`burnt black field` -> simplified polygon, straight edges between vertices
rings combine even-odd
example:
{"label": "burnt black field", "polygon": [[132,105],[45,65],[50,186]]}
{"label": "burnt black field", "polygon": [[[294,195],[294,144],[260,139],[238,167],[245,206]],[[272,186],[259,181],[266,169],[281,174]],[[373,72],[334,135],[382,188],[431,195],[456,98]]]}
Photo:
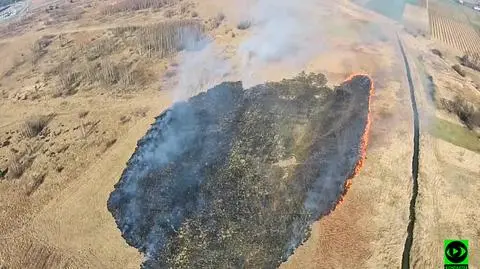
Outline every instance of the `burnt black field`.
{"label": "burnt black field", "polygon": [[343,190],[345,181],[351,174],[359,158],[360,142],[367,122],[369,90],[372,82],[365,76],[357,76],[333,89],[327,87],[324,74],[301,74],[296,78],[256,86],[245,90],[240,82],[223,83],[182,103],[178,103],[157,117],[147,134],[140,140],[120,179],[108,200],[108,208],[127,242],[147,256],[141,268],[275,268],[289,257],[300,244],[308,238],[311,224],[329,212],[336,204]]}

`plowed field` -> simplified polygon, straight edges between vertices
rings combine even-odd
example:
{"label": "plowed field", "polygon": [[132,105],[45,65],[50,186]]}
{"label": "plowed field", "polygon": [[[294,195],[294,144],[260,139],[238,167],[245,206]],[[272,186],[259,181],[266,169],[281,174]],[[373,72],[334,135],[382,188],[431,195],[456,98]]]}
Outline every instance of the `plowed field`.
{"label": "plowed field", "polygon": [[470,26],[464,23],[448,18],[430,10],[429,9],[429,14],[431,33],[433,38],[441,41],[463,52],[480,52],[480,37],[478,33]]}

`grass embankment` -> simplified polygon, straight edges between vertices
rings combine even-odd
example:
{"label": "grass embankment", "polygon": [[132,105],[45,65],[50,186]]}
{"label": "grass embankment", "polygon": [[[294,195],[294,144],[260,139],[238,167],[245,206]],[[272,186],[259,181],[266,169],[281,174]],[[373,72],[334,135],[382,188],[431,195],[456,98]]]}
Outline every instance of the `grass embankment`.
{"label": "grass embankment", "polygon": [[480,135],[474,134],[476,133],[463,126],[456,124],[450,122],[439,118],[436,118],[431,126],[430,125],[429,131],[433,136],[446,141],[453,144],[475,152],[480,153]]}

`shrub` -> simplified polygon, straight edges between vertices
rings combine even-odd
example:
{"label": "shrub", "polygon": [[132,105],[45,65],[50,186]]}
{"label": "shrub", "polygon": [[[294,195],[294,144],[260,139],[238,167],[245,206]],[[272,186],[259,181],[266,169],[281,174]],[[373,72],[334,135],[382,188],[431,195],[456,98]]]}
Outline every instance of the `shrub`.
{"label": "shrub", "polygon": [[82,68],[82,72],[81,70],[82,76],[82,80],[89,84],[91,84],[95,83],[98,79],[98,68],[102,65],[98,63],[93,64],[91,63],[86,63]]}
{"label": "shrub", "polygon": [[117,139],[116,138],[108,140],[105,144],[105,148],[107,149],[114,145],[117,141]]}
{"label": "shrub", "polygon": [[147,115],[147,111],[148,113],[149,109],[148,107],[139,107],[141,108],[137,108],[132,114],[137,117],[146,117]]}
{"label": "shrub", "polygon": [[167,18],[170,18],[176,15],[175,11],[171,9],[169,9],[164,12],[164,16]]}
{"label": "shrub", "polygon": [[62,62],[56,66],[45,72],[45,77],[53,76],[57,76],[57,86],[53,92],[53,97],[58,97],[66,95],[70,95],[74,93],[75,88],[79,85],[80,82],[79,77],[79,73],[73,71],[72,64],[69,60],[65,62]]}
{"label": "shrub", "polygon": [[468,67],[473,69],[477,71],[480,71],[480,54],[478,53],[467,53],[467,54],[460,58],[461,64]]}
{"label": "shrub", "polygon": [[74,90],[77,79],[78,74],[74,72],[71,70],[65,70],[60,72],[59,76],[59,80],[62,92],[66,94],[71,94],[72,90]]}
{"label": "shrub", "polygon": [[5,170],[0,169],[0,179],[4,179],[5,178],[8,171],[8,168]]}
{"label": "shrub", "polygon": [[116,36],[121,36],[127,33],[130,33],[135,31],[139,29],[141,27],[137,26],[121,26],[123,27],[119,27],[113,28],[111,29],[112,33]]}
{"label": "shrub", "polygon": [[86,58],[88,61],[92,61],[103,56],[105,56],[111,54],[115,49],[115,45],[112,41],[112,40],[101,39],[101,40],[96,41],[85,47],[83,53],[85,54]]}
{"label": "shrub", "polygon": [[245,30],[250,28],[251,26],[251,22],[249,20],[245,20],[240,22],[237,24],[237,29],[241,30]]}
{"label": "shrub", "polygon": [[20,157],[19,156],[15,156],[13,157],[12,157],[9,164],[8,169],[7,177],[11,179],[13,179],[20,178],[26,170],[28,166],[28,164],[26,162],[22,161]]}
{"label": "shrub", "polygon": [[225,15],[221,12],[219,12],[216,16],[215,18],[216,20],[221,22],[225,19]]}
{"label": "shrub", "polygon": [[26,137],[34,137],[38,135],[48,124],[50,120],[50,117],[46,116],[33,116],[26,120],[26,121],[23,125],[22,130],[22,134]]}
{"label": "shrub", "polygon": [[460,76],[465,77],[466,75],[465,71],[464,71],[460,65],[456,64],[452,66],[452,70],[453,68]]}
{"label": "shrub", "polygon": [[180,13],[182,14],[186,14],[188,12],[189,8],[189,4],[187,3],[183,3],[182,5],[181,3],[180,9]]}
{"label": "shrub", "polygon": [[480,127],[480,110],[473,105],[464,99],[463,99],[458,96],[456,96],[453,101],[442,98],[440,101],[442,108],[451,113],[455,114],[469,129],[473,129],[475,127]]}
{"label": "shrub", "polygon": [[32,176],[31,180],[27,186],[26,193],[27,196],[29,196],[33,194],[40,186],[44,182],[46,175],[47,174],[43,173],[41,174],[36,174]]}
{"label": "shrub", "polygon": [[85,111],[81,111],[78,113],[78,117],[81,118],[85,118],[89,113],[89,111],[83,110]]}
{"label": "shrub", "polygon": [[52,25],[60,23],[79,20],[85,12],[82,8],[78,7],[74,8],[63,6],[64,7],[55,6],[55,9],[48,12],[49,14],[49,18],[43,23],[46,25]]}
{"label": "shrub", "polygon": [[213,30],[214,29],[218,28],[221,24],[225,18],[225,15],[222,13],[218,13],[215,17],[211,19],[209,28]]}
{"label": "shrub", "polygon": [[100,72],[98,73],[99,77],[98,78],[102,84],[107,85],[112,85],[117,83],[119,79],[119,73],[115,65],[111,61],[107,60],[102,60],[100,64]]}
{"label": "shrub", "polygon": [[98,80],[105,86],[110,86],[117,85],[126,88],[134,84],[135,82],[134,77],[127,65],[121,64],[118,65],[108,60],[103,60],[100,64],[100,71],[98,74]]}
{"label": "shrub", "polygon": [[121,0],[116,3],[111,4],[102,9],[102,13],[109,15],[120,12],[129,12],[146,9],[156,9],[161,8],[167,6],[176,2],[176,0]]}
{"label": "shrub", "polygon": [[187,42],[200,40],[203,30],[202,26],[197,21],[191,20],[183,20],[179,21],[173,21],[160,23],[152,26],[147,26],[140,29],[137,33],[141,50],[141,53],[150,56],[157,55],[161,57],[165,57],[182,49]]}
{"label": "shrub", "polygon": [[52,43],[52,38],[55,37],[50,35],[48,36],[44,36],[34,42],[31,49],[32,51],[32,64],[36,64],[40,58],[44,56],[47,52],[46,48]]}
{"label": "shrub", "polygon": [[133,75],[129,68],[127,66],[121,65],[118,70],[119,70],[119,79],[118,83],[121,87],[126,88],[130,86],[135,84],[134,76]]}
{"label": "shrub", "polygon": [[436,102],[436,87],[437,87],[432,76],[431,75],[427,75],[427,88],[430,100],[434,102]]}
{"label": "shrub", "polygon": [[433,54],[438,56],[443,59],[443,54],[437,49],[431,49],[431,51]]}
{"label": "shrub", "polygon": [[195,42],[201,39],[204,29],[202,25],[198,20],[191,19],[189,20],[172,20],[150,25],[139,27],[119,27],[112,30],[113,34],[133,37],[134,46],[139,47],[139,53],[147,56],[164,57],[180,50],[189,42]]}

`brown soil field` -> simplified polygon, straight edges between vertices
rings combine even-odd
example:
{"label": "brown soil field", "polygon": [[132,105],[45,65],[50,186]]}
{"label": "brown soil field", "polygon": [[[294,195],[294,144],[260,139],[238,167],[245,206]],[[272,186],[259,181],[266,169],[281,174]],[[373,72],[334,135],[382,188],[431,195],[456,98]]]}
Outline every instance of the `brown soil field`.
{"label": "brown soil field", "polygon": [[[402,39],[410,66],[419,113],[420,129],[419,188],[416,206],[416,218],[410,262],[412,268],[440,268],[443,262],[443,240],[449,238],[470,239],[470,268],[478,268],[480,231],[480,176],[479,129],[467,127],[461,118],[441,105],[443,101],[465,100],[478,111],[480,107],[480,72],[464,67],[465,77],[451,69],[464,51],[478,50],[479,39],[468,26],[430,12],[432,39],[408,34],[401,25],[347,1],[309,0],[311,15],[300,30],[309,34],[294,45],[301,51],[313,50],[304,61],[275,61],[249,66],[259,56],[252,53],[242,59],[245,41],[255,36],[262,25],[249,24],[249,14],[257,1],[178,1],[174,0],[156,1],[58,1],[36,0],[31,2],[27,12],[11,23],[0,24],[0,199],[0,268],[18,269],[57,268],[139,268],[145,257],[126,243],[107,208],[107,201],[141,138],[159,115],[181,96],[190,96],[224,81],[244,81],[244,87],[292,77],[302,71],[326,74],[329,86],[338,85],[353,73],[366,73],[374,80],[375,92],[371,99],[371,128],[365,163],[344,198],[334,211],[313,224],[310,236],[280,268],[401,268],[409,218],[409,205],[412,194],[413,116],[408,82],[396,35]],[[180,45],[186,38],[175,30],[191,27],[208,37],[212,45],[201,50],[183,51]],[[228,67],[211,75],[213,60],[228,63]],[[184,83],[186,78],[195,77],[197,84]],[[184,66],[188,59],[198,60],[191,66]],[[442,57],[435,55],[431,49],[439,49]]]}
{"label": "brown soil field", "polygon": [[443,42],[465,53],[469,52],[472,53],[476,53],[480,52],[480,36],[477,31],[467,24],[462,22],[457,21],[445,16],[443,16],[430,9],[429,14],[431,31],[432,37]]}

